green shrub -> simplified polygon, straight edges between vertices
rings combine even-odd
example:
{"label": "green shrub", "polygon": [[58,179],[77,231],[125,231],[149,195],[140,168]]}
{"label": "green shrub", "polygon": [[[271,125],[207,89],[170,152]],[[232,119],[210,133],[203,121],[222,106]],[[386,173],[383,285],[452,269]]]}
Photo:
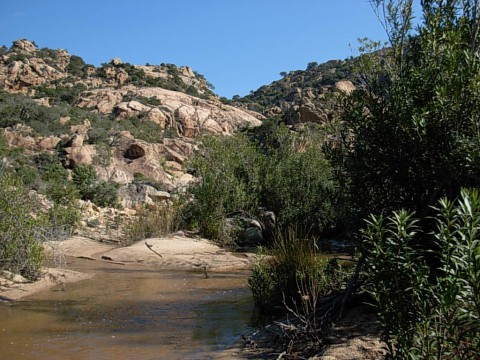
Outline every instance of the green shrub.
{"label": "green shrub", "polygon": [[320,234],[334,224],[337,218],[337,201],[339,190],[329,163],[325,159],[323,152],[323,133],[320,129],[310,128],[301,133],[294,133],[282,125],[273,124],[250,132],[229,137],[205,137],[201,150],[188,165],[200,179],[187,190],[193,199],[185,209],[186,224],[199,230],[207,237],[227,242],[234,240],[228,230],[226,219],[232,214],[245,213],[253,217],[260,215],[260,208],[275,212],[276,224],[280,231],[285,231],[292,226]]}
{"label": "green shrub", "polygon": [[264,160],[255,147],[243,134],[232,137],[206,137],[202,139],[202,151],[192,159],[188,166],[194,169],[196,174],[200,179],[189,188],[189,194],[194,199],[187,204],[184,214],[184,220],[187,226],[201,231],[206,237],[228,243],[232,241],[225,227],[227,214],[239,211],[250,212],[255,212],[258,206],[258,195],[260,191],[261,183],[260,178]]}
{"label": "green shrub", "polygon": [[117,183],[102,181],[98,176],[93,165],[79,165],[73,169],[72,179],[80,195],[83,200],[89,200],[99,206],[106,207],[108,206],[113,207],[118,206],[118,195],[117,193],[118,187]]}
{"label": "green shrub", "polygon": [[401,359],[477,359],[480,355],[480,198],[478,190],[463,191],[460,201],[454,203],[445,199],[441,200],[437,209],[436,228],[433,234],[436,240],[436,250],[426,250],[425,245],[431,236],[421,231],[413,214],[405,211],[397,212],[386,218],[372,216],[364,233],[365,245],[369,252],[366,263],[366,288],[374,299],[384,331],[383,340],[386,342],[390,358]]}
{"label": "green shrub", "polygon": [[322,130],[312,127],[301,133],[292,132],[282,125],[270,127],[270,132],[263,140],[262,145],[267,157],[262,187],[261,200],[262,206],[274,212],[277,218],[277,226],[284,231],[293,225],[299,228],[319,234],[330,226],[334,225],[337,219],[337,201],[339,190],[333,175],[332,168],[326,159],[323,152],[324,134]]}
{"label": "green shrub", "polygon": [[29,279],[34,280],[39,276],[42,263],[44,258],[42,245],[43,237],[43,230],[46,225],[43,221],[42,217],[35,218],[32,214],[37,210],[37,206],[33,200],[28,195],[28,191],[23,185],[20,180],[8,174],[2,173],[0,176],[0,269],[18,273]]}
{"label": "green shrub", "polygon": [[315,238],[298,236],[296,230],[291,229],[284,235],[279,233],[275,240],[270,254],[262,255],[253,269],[248,281],[256,306],[263,312],[271,312],[275,309],[283,309],[285,305],[289,306],[293,304],[303,313],[314,311],[320,299],[332,292],[339,290],[343,279],[337,259],[333,258],[327,259],[318,252]]}

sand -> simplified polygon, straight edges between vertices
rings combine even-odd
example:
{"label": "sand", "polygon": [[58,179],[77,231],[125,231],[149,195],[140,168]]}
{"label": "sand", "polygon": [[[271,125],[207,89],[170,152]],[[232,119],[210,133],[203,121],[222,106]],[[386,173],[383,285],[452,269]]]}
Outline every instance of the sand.
{"label": "sand", "polygon": [[250,267],[254,259],[254,254],[236,253],[229,252],[205,239],[187,237],[181,234],[173,234],[166,237],[146,239],[125,247],[120,247],[100,242],[79,236],[75,236],[63,241],[54,241],[45,243],[45,247],[50,263],[56,264],[56,267],[44,268],[39,280],[35,282],[26,282],[22,279],[10,280],[0,274],[0,301],[12,301],[20,299],[62,283],[68,283],[87,279],[93,275],[65,269],[66,258],[71,257],[90,259],[96,261],[103,261],[118,264],[139,265],[168,270],[195,270],[202,271],[207,277],[209,272],[244,269]]}

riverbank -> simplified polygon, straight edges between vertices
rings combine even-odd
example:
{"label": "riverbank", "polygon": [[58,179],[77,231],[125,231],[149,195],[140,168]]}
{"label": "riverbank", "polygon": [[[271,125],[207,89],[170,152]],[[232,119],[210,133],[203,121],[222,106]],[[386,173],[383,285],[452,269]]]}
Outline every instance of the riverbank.
{"label": "riverbank", "polygon": [[69,270],[65,260],[69,257],[80,258],[122,265],[132,265],[158,268],[162,270],[171,271],[183,270],[188,271],[197,271],[207,278],[211,272],[224,271],[235,271],[249,268],[254,260],[254,254],[248,253],[235,253],[225,250],[205,239],[186,237],[181,232],[158,238],[146,239],[124,247],[99,242],[85,237],[75,236],[63,241],[52,241],[45,244],[49,267],[44,268],[41,277],[36,282],[29,282],[21,277],[8,274],[0,274],[0,300],[7,301],[15,301],[60,284],[64,284],[84,280],[90,278],[95,275]]}

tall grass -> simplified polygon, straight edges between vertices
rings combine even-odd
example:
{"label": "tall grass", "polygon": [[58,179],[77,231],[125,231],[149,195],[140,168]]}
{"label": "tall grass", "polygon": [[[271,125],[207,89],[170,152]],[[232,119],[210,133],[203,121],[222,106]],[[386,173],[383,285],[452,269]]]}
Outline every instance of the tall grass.
{"label": "tall grass", "polygon": [[178,205],[167,203],[161,203],[154,205],[148,205],[139,210],[134,220],[127,226],[126,235],[129,242],[133,242],[152,237],[156,237],[177,231],[180,227],[178,212]]}

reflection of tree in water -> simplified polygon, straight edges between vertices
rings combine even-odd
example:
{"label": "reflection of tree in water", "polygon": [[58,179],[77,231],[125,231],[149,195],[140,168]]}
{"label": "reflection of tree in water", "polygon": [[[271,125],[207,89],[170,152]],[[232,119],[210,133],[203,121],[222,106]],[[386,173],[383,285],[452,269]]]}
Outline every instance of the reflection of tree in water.
{"label": "reflection of tree in water", "polygon": [[200,305],[193,310],[198,315],[197,324],[193,329],[192,335],[192,339],[210,345],[216,345],[217,349],[223,348],[231,344],[250,326],[252,314],[253,304],[250,292],[247,288],[243,289],[236,289],[218,292],[220,298]]}

